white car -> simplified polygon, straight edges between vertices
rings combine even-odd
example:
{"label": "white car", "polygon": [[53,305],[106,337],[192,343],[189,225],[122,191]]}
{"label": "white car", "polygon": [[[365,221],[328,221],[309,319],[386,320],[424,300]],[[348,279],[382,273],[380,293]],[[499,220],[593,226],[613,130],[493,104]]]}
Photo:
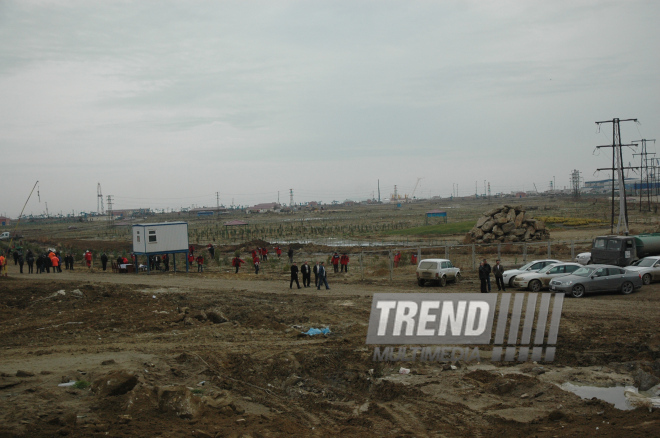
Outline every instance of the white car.
{"label": "white car", "polygon": [[649,285],[652,281],[656,281],[660,280],[660,256],[652,256],[650,257],[646,257],[640,260],[633,266],[629,266],[624,269],[628,270],[638,272],[642,278],[643,285]]}
{"label": "white car", "polygon": [[416,273],[418,285],[422,287],[428,282],[438,283],[442,288],[446,285],[448,280],[449,281],[459,282],[461,278],[460,268],[454,267],[450,260],[446,259],[425,259],[420,261],[417,267]]}
{"label": "white car", "polygon": [[536,272],[525,273],[517,275],[513,281],[513,286],[517,288],[526,288],[533,292],[538,292],[543,288],[548,288],[550,281],[554,278],[570,274],[583,266],[578,263],[571,263],[559,263],[551,264],[543,268]]}
{"label": "white car", "polygon": [[507,270],[503,272],[503,278],[504,284],[514,288],[513,281],[517,275],[525,273],[535,272],[541,269],[550,264],[557,263],[561,263],[561,261],[553,259],[545,259],[543,260],[535,260],[526,264],[518,269]]}
{"label": "white car", "polygon": [[586,265],[591,263],[591,252],[583,252],[585,253],[581,253],[576,256],[574,261],[582,265]]}

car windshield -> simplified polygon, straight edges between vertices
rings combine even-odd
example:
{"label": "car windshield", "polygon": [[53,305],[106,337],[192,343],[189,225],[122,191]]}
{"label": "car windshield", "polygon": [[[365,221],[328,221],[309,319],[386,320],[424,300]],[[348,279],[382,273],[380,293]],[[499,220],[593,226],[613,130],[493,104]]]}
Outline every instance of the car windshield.
{"label": "car windshield", "polygon": [[588,277],[591,273],[593,270],[592,268],[582,267],[574,271],[572,275],[574,275],[584,277]]}
{"label": "car windshield", "polygon": [[593,246],[594,249],[606,249],[607,239],[601,238],[600,239],[596,239]]}
{"label": "car windshield", "polygon": [[437,263],[435,262],[426,261],[422,261],[419,266],[420,269],[433,269],[437,268]]}
{"label": "car windshield", "polygon": [[524,265],[520,268],[518,269],[522,271],[526,270],[532,266],[535,262],[532,262],[528,263]]}
{"label": "car windshield", "polygon": [[548,273],[549,271],[555,267],[557,266],[553,264],[552,264],[543,268],[538,271],[539,273],[544,274]]}
{"label": "car windshield", "polygon": [[645,258],[641,260],[637,264],[636,266],[641,267],[652,267],[654,264],[658,259]]}

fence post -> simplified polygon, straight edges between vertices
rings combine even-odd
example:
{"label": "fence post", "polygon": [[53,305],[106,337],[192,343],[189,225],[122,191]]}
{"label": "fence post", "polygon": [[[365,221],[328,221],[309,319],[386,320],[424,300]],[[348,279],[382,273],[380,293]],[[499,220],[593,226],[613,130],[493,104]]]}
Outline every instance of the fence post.
{"label": "fence post", "polygon": [[359,259],[360,270],[361,276],[361,280],[364,280],[363,262],[363,252],[360,252]]}
{"label": "fence post", "polygon": [[527,242],[523,243],[523,263],[524,265],[527,261]]}
{"label": "fence post", "polygon": [[475,244],[472,244],[472,269],[476,269],[476,255]]}
{"label": "fence post", "polygon": [[575,258],[575,242],[573,239],[571,242],[571,260],[572,262]]}
{"label": "fence post", "polygon": [[549,239],[548,243],[547,252],[547,257],[550,258],[551,256],[551,243]]}
{"label": "fence post", "polygon": [[501,243],[498,243],[497,248],[497,254],[498,254],[497,258],[500,259],[501,259]]}
{"label": "fence post", "polygon": [[392,249],[388,250],[389,269],[389,278],[391,282],[393,278],[393,264]]}

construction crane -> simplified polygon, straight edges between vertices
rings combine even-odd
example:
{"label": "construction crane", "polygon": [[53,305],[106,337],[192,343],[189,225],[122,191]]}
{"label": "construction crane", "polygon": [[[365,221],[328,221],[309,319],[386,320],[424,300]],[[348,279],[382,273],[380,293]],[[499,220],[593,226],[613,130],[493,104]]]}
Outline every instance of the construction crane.
{"label": "construction crane", "polygon": [[414,198],[414,195],[418,186],[420,182],[423,178],[424,177],[418,177],[414,188],[411,194],[411,199]]}

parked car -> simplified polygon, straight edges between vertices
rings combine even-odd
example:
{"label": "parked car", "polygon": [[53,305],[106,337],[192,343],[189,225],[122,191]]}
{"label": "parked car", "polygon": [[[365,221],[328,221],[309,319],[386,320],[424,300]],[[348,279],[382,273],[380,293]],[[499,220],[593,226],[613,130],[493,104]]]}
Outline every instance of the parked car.
{"label": "parked car", "polygon": [[629,266],[625,269],[637,272],[642,276],[642,281],[644,285],[648,285],[653,281],[660,281],[660,256],[652,256],[650,257],[646,257],[636,262],[634,266]]}
{"label": "parked car", "polygon": [[0,235],[0,240],[9,240],[10,238],[10,233],[8,232],[2,232]]}
{"label": "parked car", "polygon": [[579,264],[584,265],[591,264],[591,252],[583,252],[585,253],[581,253],[576,256],[574,261]]}
{"label": "parked car", "polygon": [[525,273],[535,272],[541,269],[550,264],[557,263],[562,263],[558,260],[552,259],[546,259],[542,260],[535,260],[526,264],[520,268],[516,269],[507,270],[503,272],[503,279],[504,283],[510,287],[514,287],[513,282],[516,276],[520,274]]}
{"label": "parked car", "polygon": [[446,259],[425,259],[420,261],[417,267],[416,273],[418,285],[422,287],[427,283],[436,283],[443,287],[450,281],[458,282],[461,278],[460,268],[454,267],[450,260]]}
{"label": "parked car", "polygon": [[524,273],[517,275],[513,281],[513,286],[517,288],[526,288],[533,292],[538,292],[543,288],[549,287],[550,281],[554,278],[564,276],[572,273],[583,266],[581,265],[582,264],[569,262],[570,263],[559,263],[551,264],[535,272]]}
{"label": "parked car", "polygon": [[555,292],[568,294],[573,297],[578,298],[583,297],[585,293],[620,291],[622,294],[627,295],[642,287],[642,280],[641,276],[638,272],[632,271],[612,265],[592,264],[593,265],[584,266],[569,275],[553,279],[550,283],[550,290]]}

